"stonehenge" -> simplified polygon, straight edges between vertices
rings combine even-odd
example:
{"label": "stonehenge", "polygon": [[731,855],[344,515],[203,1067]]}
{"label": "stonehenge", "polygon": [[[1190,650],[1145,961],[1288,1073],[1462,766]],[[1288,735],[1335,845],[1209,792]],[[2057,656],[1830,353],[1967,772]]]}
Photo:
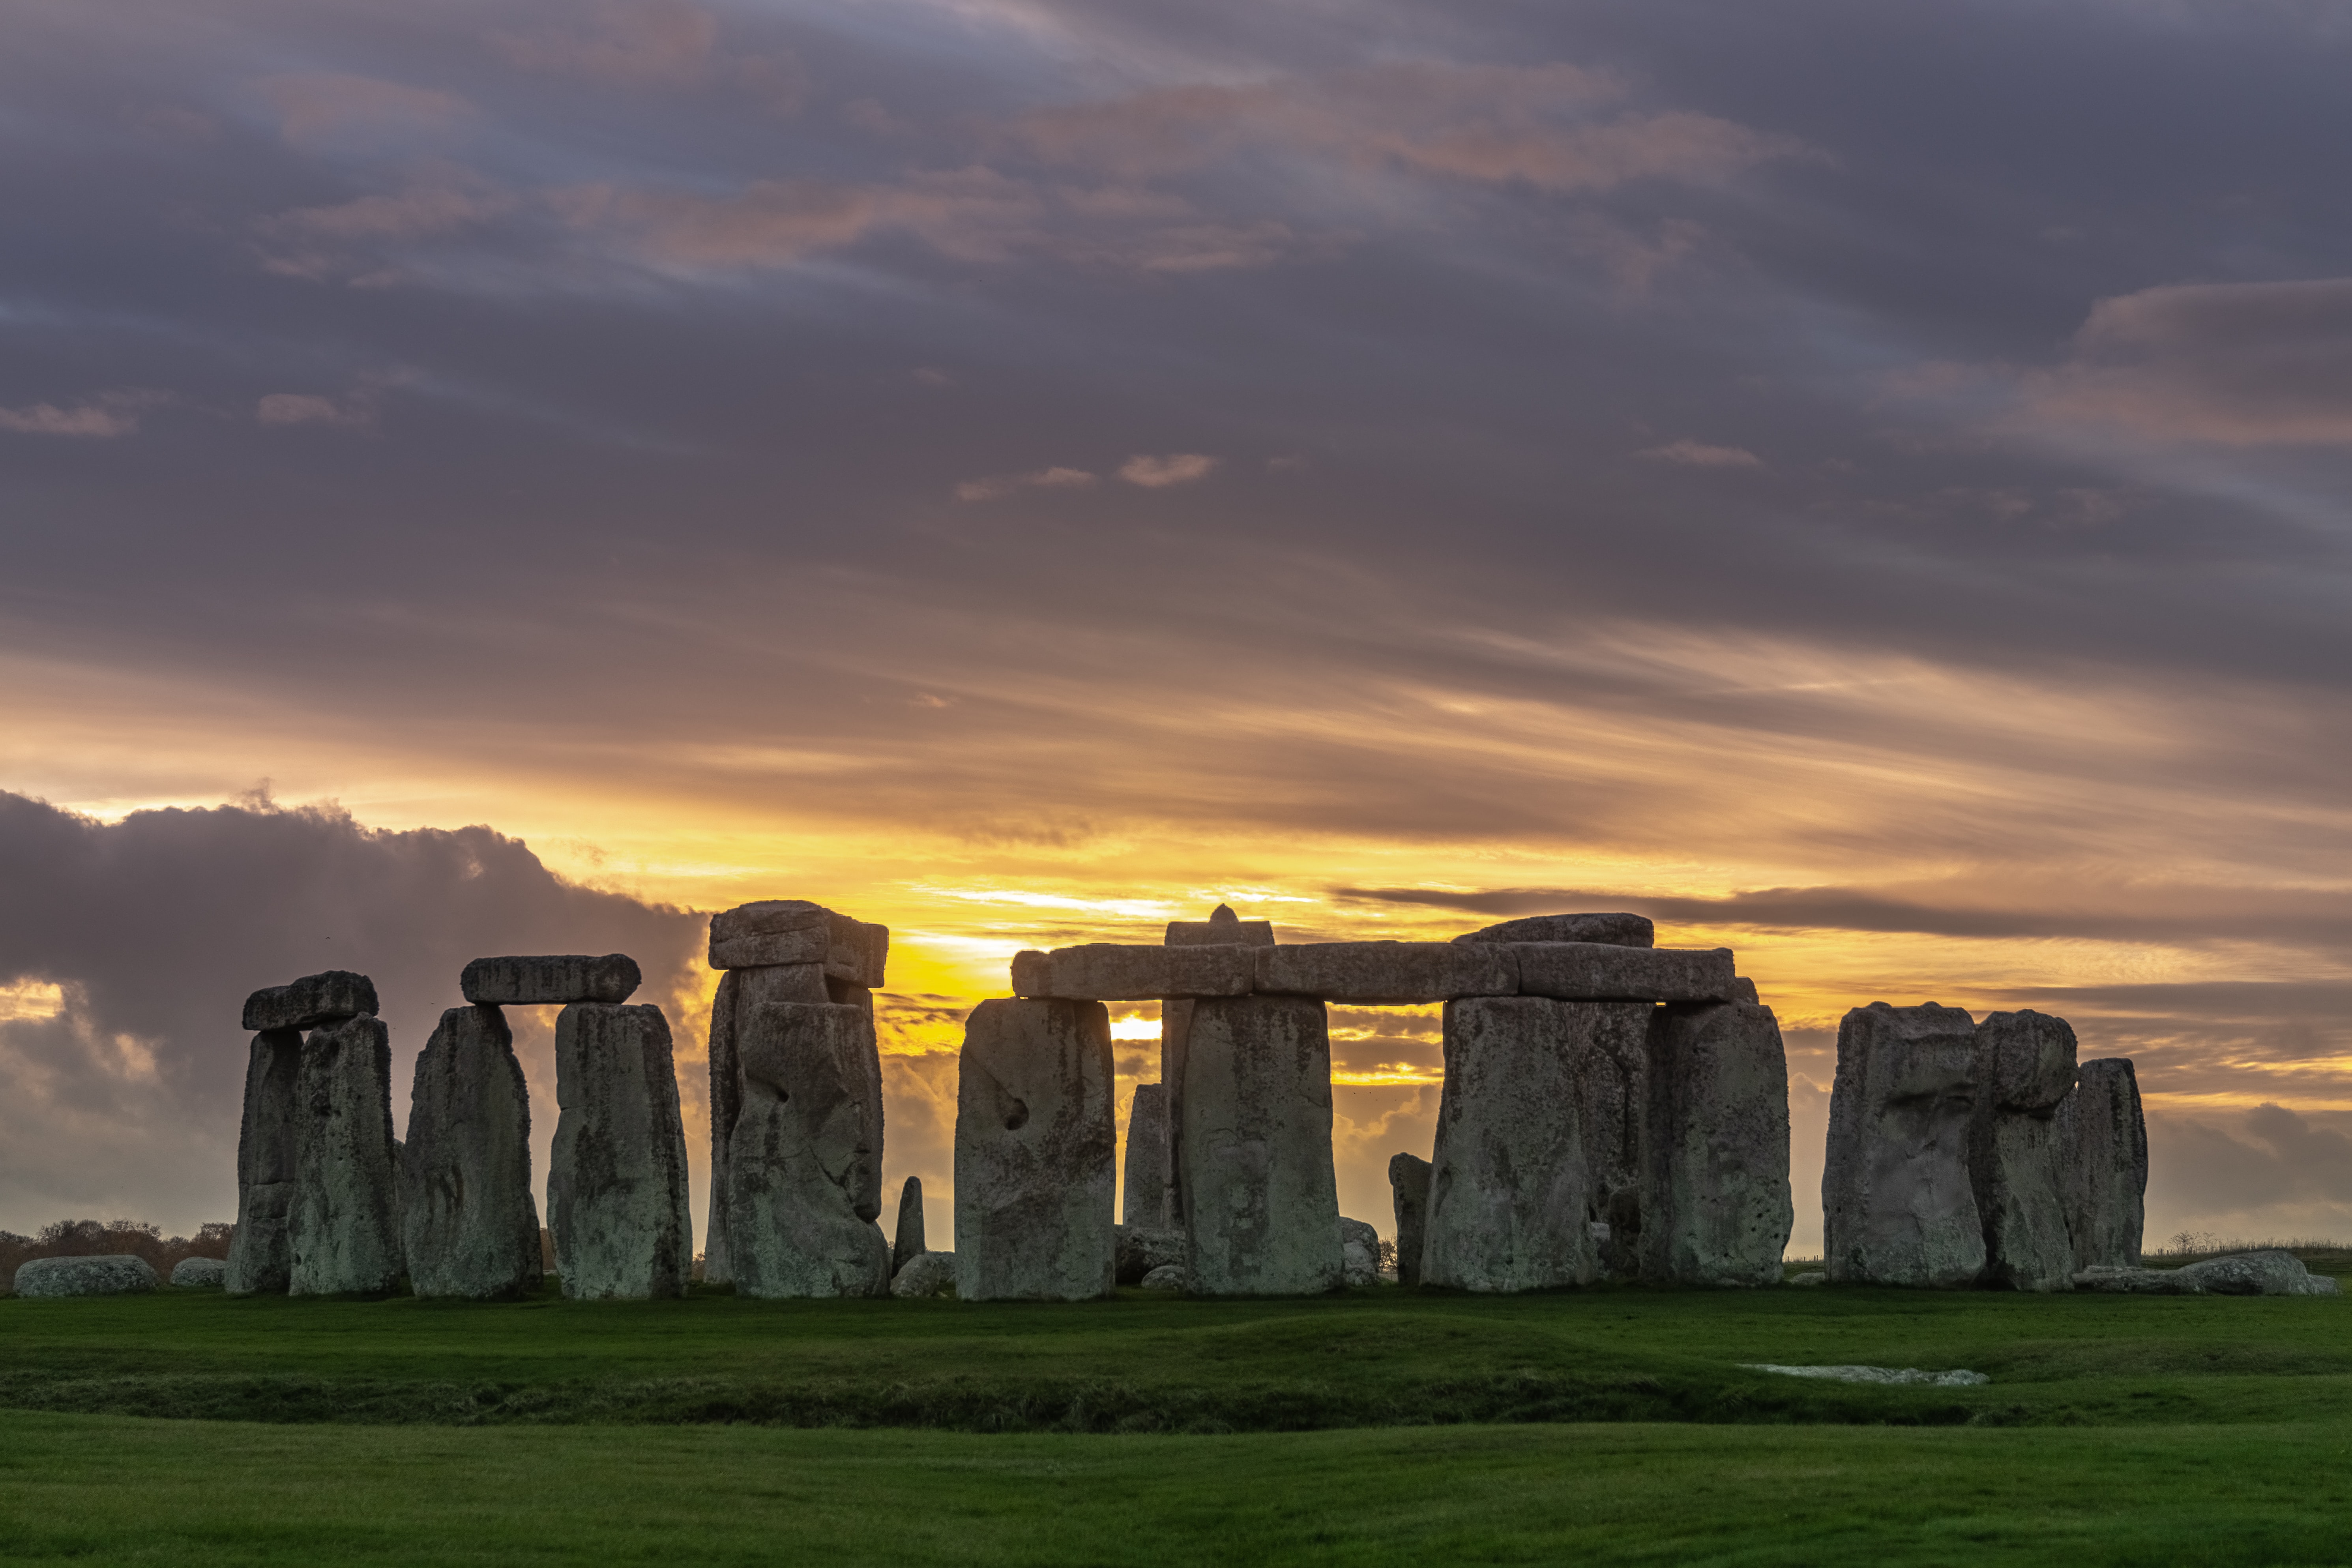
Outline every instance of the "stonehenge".
{"label": "stonehenge", "polygon": [[1320,1293],[1340,1283],[1342,1263],[1331,1142],[1329,1045],[1324,1004],[1307,996],[1260,995],[1198,1000],[1194,1005],[1183,1064],[1182,1125],[1178,1145],[1187,1237],[1187,1288],[1198,1294],[1246,1296]]}
{"label": "stonehenge", "polygon": [[741,1105],[729,1142],[725,1180],[712,1184],[726,1205],[731,1278],[739,1294],[771,1297],[875,1296],[888,1290],[893,1252],[880,1232],[882,1122],[872,1016],[857,1003],[775,1002],[757,1005],[737,1015]]}
{"label": "stonehenge", "polygon": [[1722,1286],[1776,1285],[1795,1215],[1790,1190],[1787,1066],[1778,1022],[1770,1009],[1743,1001],[1660,1006],[1648,1022],[1646,1049],[1648,1076],[1639,1198],[1638,1272],[1647,1281]]}
{"label": "stonehenge", "polygon": [[[1183,1198],[1178,1147],[1183,1124],[1181,1111],[1183,1066],[1193,1005],[1188,998],[1162,999],[1160,1081],[1166,1098],[1165,1152],[1162,1177],[1165,1207],[1162,1224],[1182,1226]],[[1174,947],[1235,946],[1260,948],[1276,945],[1270,921],[1242,921],[1230,907],[1222,903],[1202,921],[1171,921],[1166,926],[1162,945]]]}
{"label": "stonehenge", "polygon": [[[238,1205],[225,1284],[230,1294],[285,1293],[291,1275],[289,1225],[295,1188],[296,1090],[302,1047],[302,1032],[291,1027],[261,1029],[250,1043],[237,1159]],[[245,1016],[251,1021],[256,1011],[249,1002]]]}
{"label": "stonehenge", "polygon": [[315,1028],[302,1042],[295,1089],[294,1180],[288,1220],[288,1293],[295,1296],[386,1292],[394,1288],[404,1270],[398,1191],[399,1146],[394,1140],[391,1116],[389,1036],[385,1025],[371,1015],[362,1014]]}
{"label": "stonehenge", "polygon": [[625,1002],[642,982],[637,963],[626,954],[613,953],[595,958],[583,955],[498,957],[475,959],[461,972],[461,993],[468,1003],[476,1005],[562,1005],[582,1001],[614,1004]]}
{"label": "stonehenge", "polygon": [[891,1270],[893,1278],[910,1261],[926,1251],[925,1224],[920,1177],[908,1176],[902,1186],[891,1248]]}
{"label": "stonehenge", "polygon": [[537,1289],[542,1278],[539,1216],[531,1188],[528,1089],[505,1018],[497,1005],[484,1004],[446,1009],[417,1061],[401,1165],[404,1247],[413,1291],[417,1296],[489,1300],[515,1297]]}
{"label": "stonehenge", "polygon": [[1099,1001],[1011,999],[983,1000],[971,1014],[960,1062],[955,1141],[957,1288],[961,1299],[1076,1300],[1108,1295],[1115,1283],[1114,1201],[1117,1135],[1108,1014]]}
{"label": "stonehenge", "polygon": [[2056,1116],[2060,1105],[2075,1085],[2077,1047],[2073,1029],[2063,1020],[2029,1010],[1989,1015],[1976,1028],[1982,1087],[1971,1131],[1970,1174],[1983,1234],[1986,1259],[1979,1285],[2040,1292],[2067,1290],[2076,1271],[2061,1185]]}
{"label": "stonehenge", "polygon": [[684,1294],[692,1261],[685,1140],[667,1023],[657,1006],[575,1001],[562,1009],[556,1025],[558,1118],[547,1181],[547,1215],[564,1294],[572,1299],[650,1299]]}
{"label": "stonehenge", "polygon": [[1167,1173],[1169,1136],[1167,1089],[1164,1083],[1138,1084],[1130,1108],[1125,1152],[1120,1220],[1123,1225],[1158,1226],[1168,1223]]}
{"label": "stonehenge", "polygon": [[1389,1167],[1396,1238],[1397,1270],[1401,1285],[1412,1286],[1420,1284],[1432,1167],[1430,1163],[1406,1152],[1392,1155]]}
{"label": "stonehenge", "polygon": [[2140,1261],[2148,1167],[2147,1133],[2134,1066],[2128,1058],[2101,1058],[2079,1064],[2075,1091],[2062,1102],[2056,1115],[2057,1165],[2066,1226],[2077,1269],[2137,1267]]}
{"label": "stonehenge", "polygon": [[1966,1011],[1929,1004],[1898,1009],[1882,1002],[1850,1011],[1841,1024],[1822,1188],[1827,1270],[1831,1282],[1954,1287],[1973,1284],[1985,1265],[1985,1246],[1969,1172],[1969,1138],[1980,1082],[1974,1020]]}

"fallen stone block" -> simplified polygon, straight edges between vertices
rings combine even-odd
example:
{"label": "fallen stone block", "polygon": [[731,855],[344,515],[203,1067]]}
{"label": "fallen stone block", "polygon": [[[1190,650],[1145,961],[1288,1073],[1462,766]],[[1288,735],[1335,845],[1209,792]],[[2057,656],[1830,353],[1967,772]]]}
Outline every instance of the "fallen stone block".
{"label": "fallen stone block", "polygon": [[1114,1072],[1108,1012],[1099,1002],[995,998],[980,1003],[970,1015],[959,1066],[955,1194],[960,1299],[1087,1300],[1111,1293],[1115,1281],[1114,1212],[1117,1141]]}
{"label": "fallen stone block", "polygon": [[143,1259],[133,1255],[94,1256],[35,1258],[17,1266],[14,1284],[15,1294],[26,1298],[49,1298],[110,1296],[150,1292],[156,1289],[160,1279],[154,1268]]}
{"label": "fallen stone block", "polygon": [[1166,927],[1165,946],[1209,946],[1239,945],[1271,947],[1276,943],[1270,921],[1242,921],[1229,907],[1221,903],[1205,921],[1171,921]]}
{"label": "fallen stone block", "polygon": [[1140,1282],[1141,1288],[1149,1290],[1183,1292],[1189,1289],[1189,1278],[1183,1264],[1168,1264],[1153,1268]]}
{"label": "fallen stone block", "polygon": [[1252,950],[1244,946],[1169,947],[1097,943],[1044,952],[1030,949],[1016,954],[1012,966],[1013,987],[1019,998],[1098,1001],[1242,995],[1252,990]]}
{"label": "fallen stone block", "polygon": [[293,1267],[289,1226],[295,1191],[298,1092],[303,1035],[293,1028],[257,1032],[250,1045],[237,1158],[238,1211],[227,1260],[225,1286],[230,1295],[284,1294],[288,1289]]}
{"label": "fallen stone block", "polygon": [[877,1048],[872,1016],[851,1004],[772,1003],[739,1016],[742,1107],[730,1142],[728,1237],[733,1279],[739,1294],[775,1298],[870,1297],[886,1293],[891,1278],[891,1250],[879,1229],[884,1126],[876,1069]]}
{"label": "fallen stone block", "polygon": [[[708,1042],[711,1144],[710,1189],[707,1224],[704,1279],[714,1284],[732,1282],[727,1239],[729,1143],[741,1104],[740,1071],[737,1050],[738,1021],[749,1008],[782,1002],[825,1004],[844,1002],[834,991],[845,984],[828,980],[822,963],[731,969],[722,973],[714,1000]],[[879,1103],[878,1058],[874,1101]],[[871,1016],[870,992],[862,1004]]]}
{"label": "fallen stone block", "polygon": [[1410,1286],[1420,1284],[1431,1172],[1430,1163],[1410,1153],[1400,1152],[1392,1156],[1388,1168],[1392,1190],[1392,1205],[1397,1236],[1397,1269],[1400,1284]]}
{"label": "fallen stone block", "polygon": [[2095,1267],[2079,1271],[2073,1281],[2078,1289],[2104,1292],[2168,1295],[2287,1296],[2339,1295],[2338,1282],[2328,1277],[2313,1275],[2291,1252],[2269,1249],[2217,1258],[2173,1269]]}
{"label": "fallen stone block", "polygon": [[1643,948],[1591,942],[1513,943],[1500,949],[1516,957],[1518,994],[1562,1000],[1680,1003],[1732,1000],[1736,991],[1733,952],[1727,949],[1700,950]]}
{"label": "fallen stone block", "polygon": [[1628,913],[1570,913],[1515,919],[1452,939],[1457,942],[1504,943],[1597,943],[1640,948],[1654,946],[1654,926],[1648,918]]}
{"label": "fallen stone block", "polygon": [[919,1177],[910,1176],[903,1183],[893,1238],[891,1264],[893,1279],[910,1261],[927,1251],[922,1190]]}
{"label": "fallen stone block", "polygon": [[548,1177],[547,1215],[565,1296],[580,1300],[672,1298],[685,1294],[692,1261],[685,1142],[669,1028],[658,1006],[574,1002],[559,1014],[556,1030],[558,1116]]}
{"label": "fallen stone block", "polygon": [[1338,1223],[1341,1251],[1342,1281],[1350,1287],[1364,1287],[1378,1284],[1380,1277],[1380,1241],[1376,1229],[1370,1224],[1342,1216]]}
{"label": "fallen stone block", "polygon": [[363,1014],[313,1031],[303,1042],[297,1081],[296,1173],[289,1222],[289,1293],[296,1296],[352,1293],[379,1294],[393,1290],[404,1268],[399,1212],[398,1145],[392,1131],[388,1031],[380,1019]]}
{"label": "fallen stone block", "polygon": [[2071,1247],[2078,1268],[2137,1266],[2141,1258],[2148,1155],[2145,1120],[2134,1067],[2129,1058],[2101,1058],[2079,1064],[2076,1089],[2060,1102],[2056,1119],[2059,1183]]}
{"label": "fallen stone block", "polygon": [[1182,1123],[1178,1140],[1188,1242],[1186,1273],[1191,1291],[1213,1296],[1311,1294],[1330,1290],[1341,1281],[1341,1261],[1332,1151],[1328,1032],[1324,1005],[1301,995],[1203,999],[1195,1003],[1183,1066]]}
{"label": "fallen stone block", "polygon": [[1121,1222],[1130,1226],[1163,1226],[1168,1223],[1166,1184],[1169,1140],[1166,1086],[1160,1083],[1139,1084],[1131,1102],[1125,1149]]}
{"label": "fallen stone block", "polygon": [[889,1281],[888,1293],[897,1299],[927,1299],[953,1295],[955,1288],[957,1264],[955,1252],[923,1252],[909,1259],[897,1270]]}
{"label": "fallen stone block", "polygon": [[1181,1264],[1186,1255],[1186,1237],[1181,1228],[1125,1225],[1115,1227],[1116,1282],[1122,1286],[1138,1286],[1150,1271],[1170,1264]]}
{"label": "fallen stone block", "polygon": [[500,1300],[536,1291],[542,1280],[540,1222],[532,1194],[529,1090],[503,1014],[494,1005],[474,1005],[446,1010],[416,1064],[402,1161],[404,1249],[413,1292],[418,1297]]}
{"label": "fallen stone block", "polygon": [[1930,1004],[1898,1009],[1881,1002],[1849,1011],[1841,1025],[1822,1186],[1828,1274],[1833,1283],[1954,1288],[1974,1284],[1985,1265],[1984,1239],[1969,1169],[1969,1142],[1980,1083],[1974,1021],[1964,1010]]}
{"label": "fallen stone block", "polygon": [[244,1005],[243,1027],[250,1031],[308,1030],[360,1015],[374,1015],[377,1005],[376,994],[369,976],[348,971],[326,971],[289,984],[251,993]]}
{"label": "fallen stone block", "polygon": [[189,1257],[174,1264],[169,1281],[175,1289],[223,1289],[226,1275],[226,1264],[224,1259],[204,1257]]}
{"label": "fallen stone block", "polygon": [[1255,987],[1259,994],[1308,996],[1324,1002],[1366,1005],[1420,1005],[1471,996],[1511,994],[1518,986],[1513,947],[1507,945],[1383,941],[1285,945],[1256,949]]}
{"label": "fallen stone block", "polygon": [[1794,1215],[1790,1176],[1789,1098],[1785,1050],[1772,1011],[1746,1002],[1668,1005],[1655,1009],[1648,1030],[1649,1091],[1639,1242],[1641,1278],[1653,1282],[1759,1288],[1778,1283]]}
{"label": "fallen stone block", "polygon": [[1912,1368],[1885,1368],[1864,1365],[1820,1365],[1807,1366],[1741,1363],[1747,1369],[1779,1375],[1855,1384],[1900,1386],[1976,1386],[1990,1383],[1989,1374],[1960,1369],[1938,1372]]}
{"label": "fallen stone block", "polygon": [[467,1002],[478,1005],[567,1005],[574,1002],[623,1003],[640,986],[642,976],[636,962],[626,954],[614,953],[599,956],[573,955],[505,956],[478,958],[467,963],[461,975],[461,993]]}
{"label": "fallen stone block", "polygon": [[1585,1040],[1560,1004],[1542,997],[1479,997],[1449,1002],[1444,1015],[1444,1078],[1433,1159],[1421,1279],[1425,1285],[1482,1292],[1506,1293],[1591,1283],[1598,1269],[1590,1227],[1591,1195],[1582,1135],[1579,1073]]}
{"label": "fallen stone block", "polygon": [[1983,1080],[1971,1131],[1969,1164],[1987,1257],[1979,1286],[2047,1293],[2069,1289],[2075,1268],[2061,1185],[2056,1109],[2074,1086],[2077,1040],[2064,1020],[2029,1011],[1991,1013],[1977,1026],[1978,1069]]}
{"label": "fallen stone block", "polygon": [[857,921],[804,900],[764,900],[747,904],[712,917],[708,960],[711,968],[727,969],[818,964],[830,977],[873,989],[884,985],[888,941],[887,927]]}

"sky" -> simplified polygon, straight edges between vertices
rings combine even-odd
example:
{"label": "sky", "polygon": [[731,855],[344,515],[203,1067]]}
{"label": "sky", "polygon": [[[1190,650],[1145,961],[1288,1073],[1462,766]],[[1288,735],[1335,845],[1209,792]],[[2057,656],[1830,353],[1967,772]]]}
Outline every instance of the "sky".
{"label": "sky", "polygon": [[[1663,944],[1735,947],[1789,1043],[1799,1255],[1819,1247],[1818,1173],[1838,1017],[1872,1000],[2058,1013],[2094,1056],[2134,1058],[2151,1121],[2150,1237],[2352,1237],[2352,5],[2323,0],[1789,0],[1783,5],[978,0],[0,1],[0,1229],[127,1214],[180,1230],[231,1215],[245,993],[330,965],[375,974],[394,1042],[394,1100],[466,959],[492,952],[631,951],[674,1026],[702,1212],[708,912],[756,898],[806,898],[888,926],[886,1180],[921,1175],[934,1238],[951,1233],[954,1057],[961,1018],[1022,947],[1144,940],[1223,900],[1290,940],[1448,936],[1519,913],[1626,909],[1654,917]],[[1434,1010],[1333,1010],[1341,1207],[1390,1231],[1387,1156],[1429,1147],[1439,1078]],[[542,1157],[552,1122],[551,1018],[515,1009]],[[1154,1009],[1114,1008],[1122,1092],[1157,1077]]]}

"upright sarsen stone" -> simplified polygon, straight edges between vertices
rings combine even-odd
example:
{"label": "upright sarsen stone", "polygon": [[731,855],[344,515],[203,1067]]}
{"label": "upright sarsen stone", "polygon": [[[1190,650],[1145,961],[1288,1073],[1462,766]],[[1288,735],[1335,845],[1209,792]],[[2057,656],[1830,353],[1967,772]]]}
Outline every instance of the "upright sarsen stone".
{"label": "upright sarsen stone", "polygon": [[402,1163],[404,1248],[413,1291],[418,1298],[507,1299],[535,1291],[543,1278],[539,1220],[531,1188],[529,1092],[505,1018],[495,1005],[446,1009],[416,1064]]}
{"label": "upright sarsen stone", "polygon": [[1400,1285],[1412,1286],[1420,1283],[1432,1166],[1429,1162],[1407,1152],[1398,1152],[1390,1160],[1389,1173],[1392,1190],[1392,1209],[1396,1229],[1397,1269]]}
{"label": "upright sarsen stone", "polygon": [[1116,1271],[1113,1205],[1117,1172],[1113,1065],[1108,1011],[1099,1001],[995,999],[980,1003],[971,1014],[960,1058],[955,1180],[957,1289],[961,1300],[1086,1300],[1111,1294]]}
{"label": "upright sarsen stone", "polygon": [[739,1015],[741,1107],[729,1147],[727,1229],[733,1281],[739,1294],[774,1298],[870,1297],[888,1292],[893,1255],[879,1228],[883,1142],[882,1109],[871,1063],[877,1050],[872,1016],[856,1004],[766,1003]]}
{"label": "upright sarsen stone", "polygon": [[225,1285],[230,1294],[285,1293],[289,1286],[292,1261],[289,1231],[297,1171],[297,1122],[302,1036],[299,1029],[278,1028],[256,1033],[250,1045],[237,1157],[238,1205],[236,1226],[229,1248]]}
{"label": "upright sarsen stone", "polygon": [[1831,1282],[1953,1288],[1973,1284],[1985,1264],[1984,1239],[1969,1173],[1969,1144],[1980,1079],[1973,1019],[1964,1010],[1930,1004],[1898,1009],[1882,1002],[1849,1011],[1841,1024],[1822,1189],[1826,1235],[1826,1269]]}
{"label": "upright sarsen stone", "polygon": [[2060,1179],[2056,1112],[2075,1080],[2077,1047],[2074,1032],[2064,1020],[2027,1010],[1990,1014],[1977,1026],[1978,1069],[1983,1082],[1971,1133],[1970,1173],[1987,1253],[1979,1285],[2039,1292],[2069,1290],[2075,1269]]}
{"label": "upright sarsen stone", "polygon": [[2075,1090],[2061,1101],[2056,1121],[2060,1184],[2072,1247],[2078,1268],[2137,1267],[2141,1256],[2148,1155],[2145,1120],[2133,1062],[2127,1058],[2100,1058],[2080,1064]]}
{"label": "upright sarsen stone", "polygon": [[891,1245],[891,1271],[893,1278],[910,1261],[927,1251],[922,1189],[919,1177],[909,1175],[903,1184]]}
{"label": "upright sarsen stone", "polygon": [[291,1295],[385,1292],[394,1288],[403,1269],[398,1204],[398,1152],[391,1118],[389,1040],[385,1026],[373,1016],[361,1015],[312,1032],[303,1043],[298,1074],[295,1179],[289,1224],[290,1262],[288,1289]]}
{"label": "upright sarsen stone", "polygon": [[658,1006],[575,1002],[560,1013],[555,1032],[559,1116],[551,1154],[547,1211],[565,1295],[574,1299],[650,1299],[683,1295],[692,1263],[685,1142],[668,1026]]}
{"label": "upright sarsen stone", "polygon": [[1169,1137],[1166,1086],[1161,1083],[1138,1084],[1131,1103],[1125,1150],[1121,1224],[1158,1228],[1168,1225],[1167,1173]]}
{"label": "upright sarsen stone", "polygon": [[1433,1158],[1422,1275],[1423,1284],[1486,1292],[1509,1292],[1590,1283],[1597,1271],[1589,1220],[1591,1194],[1581,1127],[1580,1069],[1590,1038],[1562,1004],[1541,997],[1482,997],[1449,1002],[1444,1011],[1444,1080]]}
{"label": "upright sarsen stone", "polygon": [[1788,1084],[1784,1047],[1774,1014],[1759,1005],[1732,1003],[1664,1005],[1655,1011],[1649,1028],[1647,1115],[1639,1243],[1641,1277],[1647,1281],[1716,1286],[1765,1286],[1780,1281],[1782,1256],[1792,1227]]}
{"label": "upright sarsen stone", "polygon": [[[704,1279],[712,1284],[731,1282],[732,1275],[727,1234],[728,1215],[729,1145],[741,1106],[741,1075],[737,1043],[740,1021],[751,1008],[775,1003],[826,1004],[845,1000],[835,994],[841,983],[828,981],[823,963],[729,969],[722,974],[714,1001],[708,1039],[711,1150],[709,1205],[707,1225]],[[871,1016],[870,991],[864,1005]]]}
{"label": "upright sarsen stone", "polygon": [[[1190,999],[1166,999],[1161,1005],[1160,1081],[1166,1096],[1166,1160],[1163,1181],[1166,1194],[1165,1226],[1181,1229],[1185,1223],[1180,1143],[1183,1126],[1181,1107],[1185,1058],[1194,1005]],[[1202,921],[1171,921],[1166,928],[1164,945],[1174,947],[1234,946],[1265,948],[1276,945],[1270,921],[1242,921],[1230,907],[1222,903]]]}
{"label": "upright sarsen stone", "polygon": [[1576,1065],[1580,1132],[1587,1171],[1589,1218],[1607,1223],[1607,1240],[1596,1244],[1596,1261],[1602,1273],[1612,1278],[1632,1278],[1639,1271],[1639,1240],[1642,1229],[1643,1149],[1649,1083],[1649,1035],[1655,1005],[1644,1002],[1560,1002],[1557,1016]]}
{"label": "upright sarsen stone", "polygon": [[1200,1000],[1194,1004],[1184,1054],[1180,1130],[1177,1142],[1188,1251],[1188,1289],[1198,1295],[1317,1294],[1336,1288],[1341,1279],[1339,1214],[1332,1162],[1329,1049],[1326,1007],[1312,997],[1271,995]]}

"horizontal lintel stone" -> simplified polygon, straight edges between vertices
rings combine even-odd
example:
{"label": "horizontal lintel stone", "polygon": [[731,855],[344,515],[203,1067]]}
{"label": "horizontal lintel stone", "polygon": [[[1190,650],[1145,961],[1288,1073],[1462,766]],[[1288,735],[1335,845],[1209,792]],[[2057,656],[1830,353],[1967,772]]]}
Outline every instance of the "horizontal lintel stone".
{"label": "horizontal lintel stone", "polygon": [[1013,987],[1018,997],[1095,1001],[1221,997],[1249,994],[1253,982],[1252,948],[1240,945],[1194,947],[1092,943],[1045,952],[1026,950],[1013,960]]}
{"label": "horizontal lintel stone", "polygon": [[309,1030],[331,1022],[375,1012],[379,1002],[370,977],[352,972],[335,970],[306,976],[288,984],[262,989],[250,994],[244,1005],[242,1027],[248,1031],[291,1029]]}
{"label": "horizontal lintel stone", "polygon": [[1519,989],[1513,945],[1383,941],[1285,945],[1255,950],[1256,992],[1312,996],[1327,1002],[1380,1005],[1420,1005],[1465,997],[1511,994]]}
{"label": "horizontal lintel stone", "polygon": [[1710,1002],[1734,1000],[1739,991],[1732,950],[1636,948],[1600,942],[1525,942],[1507,945],[1517,960],[1518,989],[1522,994],[1573,1001]]}
{"label": "horizontal lintel stone", "polygon": [[1587,942],[1644,948],[1654,946],[1654,930],[1653,921],[1629,912],[1549,914],[1516,919],[1454,938],[1454,942],[1469,943]]}
{"label": "horizontal lintel stone", "polygon": [[887,926],[861,921],[805,900],[763,900],[747,904],[712,917],[708,960],[713,969],[740,969],[816,963],[832,978],[871,988],[883,986],[888,941]]}
{"label": "horizontal lintel stone", "polygon": [[601,955],[514,955],[479,958],[470,962],[461,974],[461,991],[467,1002],[476,1005],[567,1005],[576,1002],[623,1004],[638,987],[643,980],[637,962],[624,953]]}

